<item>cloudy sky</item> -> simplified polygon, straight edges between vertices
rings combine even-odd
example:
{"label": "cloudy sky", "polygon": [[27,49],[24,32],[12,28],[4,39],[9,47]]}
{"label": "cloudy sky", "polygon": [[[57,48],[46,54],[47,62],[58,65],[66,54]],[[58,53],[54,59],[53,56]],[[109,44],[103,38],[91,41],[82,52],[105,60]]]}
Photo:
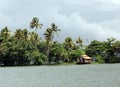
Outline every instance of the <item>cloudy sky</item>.
{"label": "cloudy sky", "polygon": [[41,34],[42,34],[47,27],[50,27],[51,23],[56,23],[56,24],[61,31],[58,38],[55,40],[62,41],[68,36],[74,38],[72,39],[76,39],[79,35],[85,41],[88,39],[90,41],[95,39],[100,40],[105,40],[108,38],[113,37],[117,39],[120,39],[120,0],[0,0],[0,30],[6,26],[12,31],[14,31],[19,28],[23,29],[24,28],[28,28],[29,30],[29,23],[33,17],[37,17],[39,18],[41,23],[43,23],[43,29],[39,30],[38,33]]}

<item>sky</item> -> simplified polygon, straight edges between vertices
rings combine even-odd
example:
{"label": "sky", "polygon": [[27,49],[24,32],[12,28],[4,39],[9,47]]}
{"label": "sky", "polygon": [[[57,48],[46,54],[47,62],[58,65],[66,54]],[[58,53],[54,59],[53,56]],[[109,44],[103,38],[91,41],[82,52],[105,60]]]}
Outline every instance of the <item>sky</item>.
{"label": "sky", "polygon": [[46,28],[50,27],[52,23],[55,23],[61,31],[59,34],[59,37],[55,37],[56,40],[59,41],[65,41],[63,40],[67,37],[71,37],[75,40],[76,39],[80,36],[83,40],[84,42],[87,41],[98,40],[103,41],[108,39],[106,38],[110,38],[112,37],[117,39],[120,40],[120,0],[0,0],[0,30],[4,28],[6,26],[13,32],[17,29],[22,29],[26,28],[30,30],[31,31],[30,27],[29,29],[29,24],[33,17],[35,17],[39,18],[41,24],[42,23],[44,25],[41,30],[38,30],[37,33],[43,37],[42,35],[44,32]]}

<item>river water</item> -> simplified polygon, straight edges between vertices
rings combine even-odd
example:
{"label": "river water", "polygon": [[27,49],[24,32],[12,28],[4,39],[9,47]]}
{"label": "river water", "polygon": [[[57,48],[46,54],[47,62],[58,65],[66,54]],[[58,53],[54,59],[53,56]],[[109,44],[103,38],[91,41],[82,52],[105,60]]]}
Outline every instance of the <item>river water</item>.
{"label": "river water", "polygon": [[0,67],[0,87],[120,87],[120,64],[99,64],[97,65],[77,65],[59,66],[36,66],[18,67]]}

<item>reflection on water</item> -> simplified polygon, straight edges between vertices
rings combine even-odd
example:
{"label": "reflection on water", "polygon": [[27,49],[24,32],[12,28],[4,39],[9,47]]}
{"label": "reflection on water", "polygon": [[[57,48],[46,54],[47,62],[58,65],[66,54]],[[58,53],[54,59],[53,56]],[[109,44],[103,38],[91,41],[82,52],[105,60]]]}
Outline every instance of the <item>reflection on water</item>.
{"label": "reflection on water", "polygon": [[120,64],[101,64],[99,65],[81,65],[63,66],[39,66],[21,67],[1,67],[0,70],[0,87],[119,87],[120,85]]}

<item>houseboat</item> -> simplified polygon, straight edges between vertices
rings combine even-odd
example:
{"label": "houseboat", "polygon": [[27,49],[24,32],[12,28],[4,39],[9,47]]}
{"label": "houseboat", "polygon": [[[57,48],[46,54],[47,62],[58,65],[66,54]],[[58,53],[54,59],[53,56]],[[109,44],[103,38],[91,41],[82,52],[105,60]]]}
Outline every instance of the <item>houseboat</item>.
{"label": "houseboat", "polygon": [[92,58],[87,55],[81,55],[81,56],[77,58],[77,64],[88,64],[92,63]]}

